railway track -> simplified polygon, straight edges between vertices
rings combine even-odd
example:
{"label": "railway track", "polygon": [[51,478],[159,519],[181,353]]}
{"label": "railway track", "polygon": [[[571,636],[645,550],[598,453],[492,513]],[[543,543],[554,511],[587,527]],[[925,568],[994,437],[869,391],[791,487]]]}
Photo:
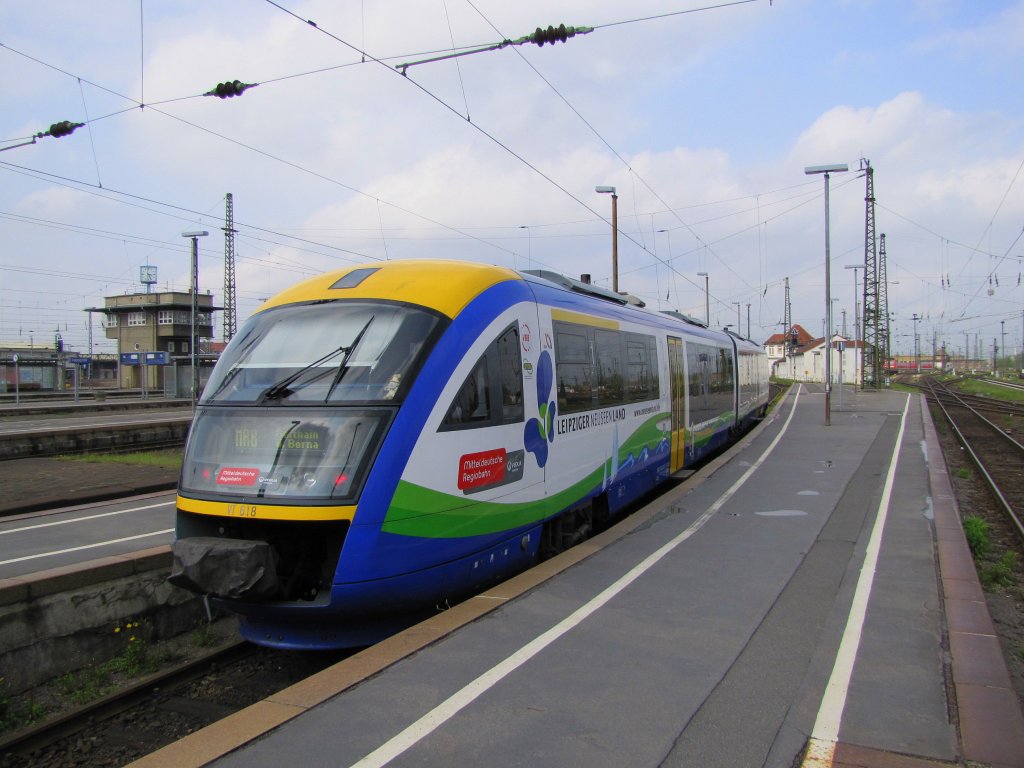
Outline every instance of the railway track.
{"label": "railway track", "polygon": [[[936,379],[930,378],[923,381],[922,386],[931,401],[938,405],[956,435],[959,442],[985,481],[1019,539],[1019,543],[1024,544],[1024,526],[1021,521],[1024,514],[1024,445],[1004,428],[984,416],[973,402],[976,398],[968,397],[955,392]],[[1012,412],[1005,403],[997,412],[1004,414]]]}
{"label": "railway track", "polygon": [[40,767],[73,765],[77,768],[92,768],[127,764],[185,735],[240,710],[341,660],[347,651],[298,653],[262,648],[240,640],[208,655],[155,674],[135,685],[0,741],[0,767],[5,768],[28,765]]}

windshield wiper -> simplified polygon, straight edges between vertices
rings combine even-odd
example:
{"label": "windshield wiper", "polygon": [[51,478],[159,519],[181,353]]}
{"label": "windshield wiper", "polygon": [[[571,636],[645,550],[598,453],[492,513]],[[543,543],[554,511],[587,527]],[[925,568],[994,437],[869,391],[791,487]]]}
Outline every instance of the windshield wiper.
{"label": "windshield wiper", "polygon": [[324,403],[327,403],[331,395],[344,376],[348,369],[347,364],[347,360],[351,353],[359,344],[363,336],[376,316],[372,315],[357,335],[350,346],[345,351],[345,355],[339,363],[338,369],[324,398]]}
{"label": "windshield wiper", "polygon": [[[293,393],[289,386],[311,369],[324,363],[339,354],[345,354],[341,365],[361,339],[364,333],[374,319],[372,315],[353,342],[349,345],[336,348],[320,358],[304,366],[266,389],[257,399],[256,403],[261,404],[268,400],[275,399],[280,399]],[[316,378],[327,374],[325,372]]]}

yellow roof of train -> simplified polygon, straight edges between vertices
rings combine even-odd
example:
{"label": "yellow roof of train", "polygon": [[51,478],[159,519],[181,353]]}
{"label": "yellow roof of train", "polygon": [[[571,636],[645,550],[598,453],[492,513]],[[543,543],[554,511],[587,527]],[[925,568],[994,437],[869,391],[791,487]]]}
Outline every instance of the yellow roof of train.
{"label": "yellow roof of train", "polygon": [[[407,260],[381,262],[358,265],[324,274],[293,285],[269,299],[258,311],[287,304],[336,299],[386,299],[423,306],[453,318],[479,294],[494,285],[505,281],[523,279],[515,272],[506,268],[470,262],[446,260]],[[334,287],[342,278],[357,270],[374,270],[353,287]]]}

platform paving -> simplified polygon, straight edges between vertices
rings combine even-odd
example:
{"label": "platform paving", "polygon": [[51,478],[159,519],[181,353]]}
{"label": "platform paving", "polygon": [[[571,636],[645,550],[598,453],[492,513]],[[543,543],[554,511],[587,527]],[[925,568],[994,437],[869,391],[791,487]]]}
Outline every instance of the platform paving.
{"label": "platform paving", "polygon": [[967,765],[1024,766],[1024,724],[970,563],[933,428],[918,396],[892,392],[850,394],[825,427],[822,394],[800,385],[764,425],[735,449],[616,528],[565,555],[134,764],[140,768],[212,764],[222,767],[379,765],[604,766],[905,766]]}

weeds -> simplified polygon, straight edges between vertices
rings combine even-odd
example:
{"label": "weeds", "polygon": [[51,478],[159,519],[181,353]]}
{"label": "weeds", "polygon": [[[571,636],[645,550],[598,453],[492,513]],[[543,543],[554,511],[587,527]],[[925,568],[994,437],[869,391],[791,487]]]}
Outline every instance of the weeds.
{"label": "weeds", "polygon": [[975,516],[969,516],[963,519],[963,526],[966,538],[973,557],[977,561],[981,560],[988,552],[991,545],[989,534],[989,524],[979,517]]}
{"label": "weeds", "polygon": [[960,479],[967,480],[972,477],[972,473],[970,467],[959,467],[955,472],[956,477]]}
{"label": "weeds", "polygon": [[123,647],[118,655],[101,664],[89,666],[75,672],[70,672],[58,679],[58,689],[64,698],[76,704],[84,704],[108,694],[115,686],[115,676],[131,678],[153,673],[170,660],[170,655],[165,653],[153,653],[144,636],[145,627],[138,621],[128,621],[114,627],[113,633],[121,639]]}
{"label": "weeds", "polygon": [[18,705],[9,697],[5,689],[5,679],[0,676],[0,733],[11,731],[31,724],[43,718],[46,713],[45,707],[34,702],[30,701]]}
{"label": "weeds", "polygon": [[211,622],[204,622],[198,626],[191,634],[191,640],[193,645],[198,648],[210,648],[216,645],[220,639]]}
{"label": "weeds", "polygon": [[980,579],[986,587],[996,586],[1011,587],[1014,583],[1013,575],[1017,557],[1016,553],[1012,551],[1007,551],[996,562],[981,568]]}

